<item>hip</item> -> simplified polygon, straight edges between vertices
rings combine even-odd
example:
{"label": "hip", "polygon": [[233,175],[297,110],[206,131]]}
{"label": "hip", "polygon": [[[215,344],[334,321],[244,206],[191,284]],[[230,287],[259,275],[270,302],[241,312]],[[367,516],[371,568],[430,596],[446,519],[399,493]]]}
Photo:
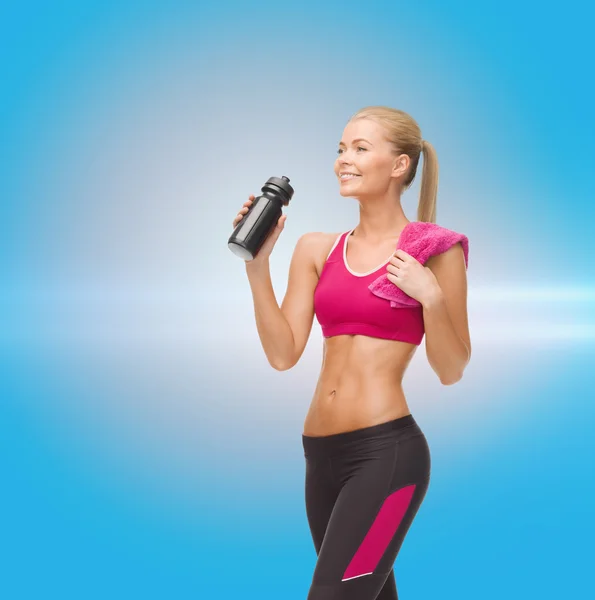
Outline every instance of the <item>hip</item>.
{"label": "hip", "polygon": [[316,470],[316,465],[329,465],[331,469],[337,485],[341,486],[355,475],[378,472],[379,475],[393,469],[398,458],[400,467],[394,471],[395,480],[392,484],[420,482],[429,480],[431,465],[430,450],[425,435],[411,413],[403,416],[369,426],[334,434],[319,436],[302,435],[302,441],[306,463]]}

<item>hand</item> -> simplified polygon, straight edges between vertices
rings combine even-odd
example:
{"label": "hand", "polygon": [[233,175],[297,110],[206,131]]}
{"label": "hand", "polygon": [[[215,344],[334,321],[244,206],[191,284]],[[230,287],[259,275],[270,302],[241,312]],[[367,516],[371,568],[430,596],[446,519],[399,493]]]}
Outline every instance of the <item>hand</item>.
{"label": "hand", "polygon": [[[259,264],[267,262],[274,246],[282,230],[283,230],[286,219],[286,215],[282,214],[278,221],[276,226],[262,245],[254,259],[246,260],[245,263],[254,264]],[[232,222],[234,229],[244,216],[249,210],[255,198],[254,194],[251,194]]]}
{"label": "hand", "polygon": [[439,287],[439,283],[431,270],[423,265],[413,257],[401,249],[397,249],[390,259],[386,268],[387,272],[387,278],[395,285],[401,289],[408,295],[423,304],[426,300],[431,298]]}

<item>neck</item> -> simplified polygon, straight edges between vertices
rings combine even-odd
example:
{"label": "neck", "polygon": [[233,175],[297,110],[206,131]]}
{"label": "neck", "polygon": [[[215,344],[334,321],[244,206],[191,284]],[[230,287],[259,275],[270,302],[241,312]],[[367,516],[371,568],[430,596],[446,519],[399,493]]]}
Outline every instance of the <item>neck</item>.
{"label": "neck", "polygon": [[367,200],[364,203],[360,202],[360,214],[359,223],[351,235],[374,244],[393,238],[397,239],[402,230],[409,222],[401,207],[400,198],[396,202],[393,198],[388,202],[375,202]]}

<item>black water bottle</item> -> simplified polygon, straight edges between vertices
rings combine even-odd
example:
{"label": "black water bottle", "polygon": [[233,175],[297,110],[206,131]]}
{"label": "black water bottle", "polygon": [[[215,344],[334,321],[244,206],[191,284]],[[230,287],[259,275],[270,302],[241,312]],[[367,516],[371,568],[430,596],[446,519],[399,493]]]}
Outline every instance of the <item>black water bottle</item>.
{"label": "black water bottle", "polygon": [[289,178],[282,176],[283,178],[271,177],[261,189],[262,195],[255,198],[248,211],[239,222],[228,241],[228,247],[234,254],[247,261],[252,260],[276,226],[278,221],[282,214],[282,206],[287,206],[294,193],[293,189],[289,184]]}

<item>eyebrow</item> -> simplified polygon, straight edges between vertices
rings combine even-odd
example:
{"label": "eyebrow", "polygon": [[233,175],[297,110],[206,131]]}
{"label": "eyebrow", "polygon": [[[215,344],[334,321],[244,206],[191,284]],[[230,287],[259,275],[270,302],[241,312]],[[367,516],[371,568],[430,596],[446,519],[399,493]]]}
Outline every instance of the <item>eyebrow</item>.
{"label": "eyebrow", "polygon": [[[367,140],[363,138],[358,138],[354,140],[353,139],[353,144],[354,143],[358,141],[363,141],[369,143],[370,145],[374,145],[372,143]],[[338,143],[340,144],[338,145],[345,145],[342,141]]]}

